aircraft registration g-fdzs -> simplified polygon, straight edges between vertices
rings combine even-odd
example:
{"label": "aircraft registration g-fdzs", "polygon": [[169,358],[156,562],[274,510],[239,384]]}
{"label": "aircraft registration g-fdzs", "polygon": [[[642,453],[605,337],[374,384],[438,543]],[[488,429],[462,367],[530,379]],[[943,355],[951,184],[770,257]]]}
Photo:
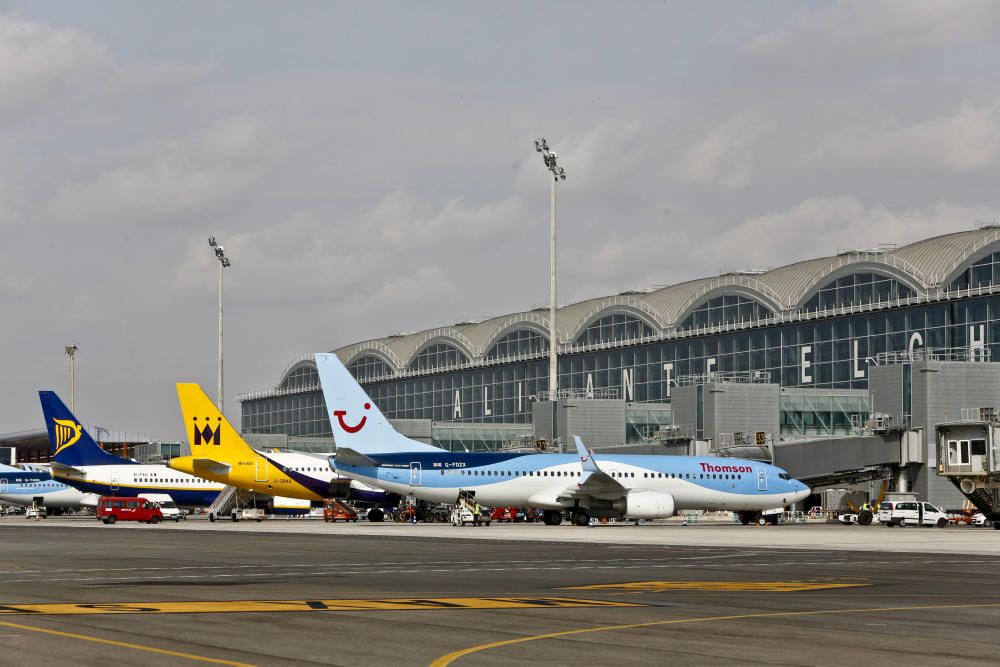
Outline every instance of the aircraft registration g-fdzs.
{"label": "aircraft registration g-fdzs", "polygon": [[326,457],[294,452],[260,451],[251,448],[198,385],[191,383],[177,383],[177,390],[192,455],[170,459],[169,466],[173,469],[264,495],[317,501],[335,497],[370,503],[388,503],[396,501],[380,488],[372,488],[337,474],[327,464]]}
{"label": "aircraft registration g-fdzs", "polygon": [[340,474],[398,493],[434,502],[456,502],[459,491],[473,491],[477,502],[489,506],[528,506],[544,510],[546,523],[558,525],[563,509],[572,510],[574,522],[585,526],[592,516],[622,516],[635,519],[668,518],[680,510],[707,509],[738,511],[744,524],[754,520],[762,510],[792,504],[809,496],[810,489],[778,467],[756,461],[732,458],[661,455],[594,455],[574,436],[577,454],[453,453],[407,438],[396,431],[335,354],[316,354],[316,362],[338,452],[329,461]]}

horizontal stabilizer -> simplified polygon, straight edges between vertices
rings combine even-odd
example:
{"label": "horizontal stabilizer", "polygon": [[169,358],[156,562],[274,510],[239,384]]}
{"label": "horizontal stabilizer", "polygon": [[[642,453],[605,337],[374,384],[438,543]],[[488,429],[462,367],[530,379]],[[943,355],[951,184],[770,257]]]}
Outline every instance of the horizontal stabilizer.
{"label": "horizontal stabilizer", "polygon": [[224,475],[229,473],[232,467],[230,464],[207,458],[192,458],[193,469],[196,475],[200,471],[216,475]]}
{"label": "horizontal stabilizer", "polygon": [[78,476],[83,477],[87,474],[81,469],[54,461],[50,463],[52,472],[54,475],[69,476]]}
{"label": "horizontal stabilizer", "polygon": [[336,469],[337,463],[341,463],[346,466],[355,467],[379,467],[379,463],[365,455],[352,449],[344,447],[340,447],[329,459],[332,467]]}

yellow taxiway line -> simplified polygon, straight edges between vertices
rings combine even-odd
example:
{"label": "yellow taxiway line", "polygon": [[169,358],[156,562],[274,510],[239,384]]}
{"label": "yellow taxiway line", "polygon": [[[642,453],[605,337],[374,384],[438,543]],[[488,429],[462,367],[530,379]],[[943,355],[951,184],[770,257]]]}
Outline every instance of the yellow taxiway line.
{"label": "yellow taxiway line", "polygon": [[77,604],[68,603],[12,604],[0,605],[0,616],[142,614],[280,612],[401,610],[562,608],[573,607],[629,607],[646,606],[639,603],[557,597],[500,597],[494,598],[405,598],[381,599],[278,600],[203,601]]}
{"label": "yellow taxiway line", "polygon": [[857,582],[765,582],[715,581],[644,581],[613,584],[601,584],[565,587],[561,590],[618,590],[628,592],[651,592],[676,590],[683,591],[731,592],[792,592],[813,591],[867,586],[870,584]]}
{"label": "yellow taxiway line", "polygon": [[213,658],[188,653],[157,648],[138,644],[106,639],[85,635],[24,625],[0,620],[0,626],[21,630],[40,633],[125,648],[195,661],[239,667],[253,667],[252,664]]}
{"label": "yellow taxiway line", "polygon": [[443,656],[430,663],[430,667],[446,667],[459,658],[472,654],[499,647],[539,640],[556,638],[588,633],[648,627],[750,619],[845,614],[884,613],[907,611],[988,608],[1000,607],[1000,603],[983,604],[910,606],[902,607],[863,608],[781,612],[767,612],[722,616],[684,618],[629,624],[591,627],[523,637],[490,643],[459,650]]}

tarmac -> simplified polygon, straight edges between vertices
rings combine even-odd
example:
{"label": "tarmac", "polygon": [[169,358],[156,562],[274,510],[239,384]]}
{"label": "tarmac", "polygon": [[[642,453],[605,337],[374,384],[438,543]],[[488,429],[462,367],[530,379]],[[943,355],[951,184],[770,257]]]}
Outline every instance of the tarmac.
{"label": "tarmac", "polygon": [[915,665],[993,663],[1000,649],[1000,586],[993,576],[1000,564],[1000,531],[968,527],[932,529],[813,525],[751,527],[732,525],[608,525],[589,528],[506,525],[457,528],[449,525],[329,524],[314,520],[270,520],[257,524],[192,520],[176,525],[101,524],[89,518],[52,518],[37,522],[11,516],[0,520],[0,663],[42,664],[417,665],[570,664],[839,665],[877,661]]}

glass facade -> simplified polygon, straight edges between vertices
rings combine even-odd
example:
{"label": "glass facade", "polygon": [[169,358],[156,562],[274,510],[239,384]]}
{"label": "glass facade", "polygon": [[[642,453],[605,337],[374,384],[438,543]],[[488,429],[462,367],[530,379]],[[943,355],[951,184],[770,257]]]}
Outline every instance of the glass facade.
{"label": "glass facade", "polygon": [[708,300],[693,311],[679,326],[679,330],[687,330],[719,325],[753,321],[772,317],[772,312],[755,300],[739,295],[725,295]]}
{"label": "glass facade", "polygon": [[467,357],[455,347],[444,343],[437,343],[421,349],[409,366],[409,370],[428,370],[451,367],[467,361]]}
{"label": "glass facade", "polygon": [[979,260],[966,269],[951,285],[952,289],[964,289],[996,284],[1000,283],[1000,252],[988,255]]}
{"label": "glass facade", "polygon": [[624,313],[617,313],[600,318],[589,325],[576,340],[576,345],[585,345],[617,341],[631,340],[643,337],[652,336],[655,332],[646,323],[631,315]]}
{"label": "glass facade", "polygon": [[[712,372],[762,371],[783,387],[867,389],[867,365],[880,353],[925,348],[989,348],[992,359],[1000,359],[1000,296],[984,296],[784,323],[742,328],[731,332],[621,345],[607,349],[559,354],[560,388],[583,390],[612,389],[629,403],[669,403],[671,386],[678,376]],[[547,390],[547,361],[542,351],[535,359],[508,361],[499,356],[476,367],[441,371],[437,373],[378,380],[364,385],[379,407],[390,419],[429,419],[433,421],[531,423],[531,403],[539,392]],[[282,388],[243,401],[243,428],[250,432],[330,436],[318,382],[307,389],[316,372],[305,367],[295,370],[286,384],[303,386],[295,395],[282,395]],[[653,333],[633,317],[626,315],[598,320],[578,344],[627,331]],[[430,368],[465,360],[455,348],[437,344],[423,350],[411,368]]]}
{"label": "glass facade", "polygon": [[393,372],[391,366],[382,359],[373,355],[364,355],[354,360],[348,365],[348,369],[354,377],[363,382],[369,379],[389,376]]}
{"label": "glass facade", "polygon": [[306,365],[302,365],[286,375],[280,386],[282,389],[293,390],[318,386],[319,382],[319,377],[316,367],[311,364]]}
{"label": "glass facade", "polygon": [[531,329],[521,329],[503,336],[488,352],[484,357],[489,360],[519,357],[548,352],[548,338]]}
{"label": "glass facade", "polygon": [[803,310],[809,312],[837,307],[854,306],[875,303],[881,303],[914,296],[914,292],[910,288],[890,277],[873,273],[857,273],[839,278],[820,289],[804,306]]}

